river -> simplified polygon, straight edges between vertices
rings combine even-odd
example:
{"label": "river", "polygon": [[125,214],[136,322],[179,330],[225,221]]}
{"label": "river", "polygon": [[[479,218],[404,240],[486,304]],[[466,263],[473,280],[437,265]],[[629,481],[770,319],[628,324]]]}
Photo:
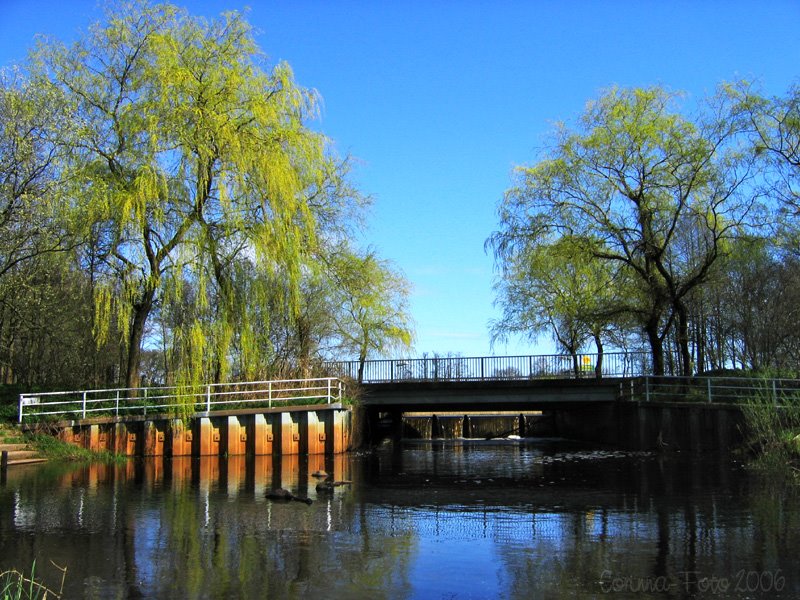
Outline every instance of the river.
{"label": "river", "polygon": [[[622,452],[554,440],[416,441],[368,452],[336,456],[135,460],[117,466],[54,464],[10,470],[0,489],[0,568],[35,569],[37,577],[57,591],[61,577],[50,561],[66,568],[64,598],[413,598],[454,599],[491,598],[800,598],[800,494],[789,486],[769,484],[729,456]],[[280,486],[313,503],[269,501],[265,492]],[[316,470],[324,470],[343,483],[329,491],[316,492]]]}

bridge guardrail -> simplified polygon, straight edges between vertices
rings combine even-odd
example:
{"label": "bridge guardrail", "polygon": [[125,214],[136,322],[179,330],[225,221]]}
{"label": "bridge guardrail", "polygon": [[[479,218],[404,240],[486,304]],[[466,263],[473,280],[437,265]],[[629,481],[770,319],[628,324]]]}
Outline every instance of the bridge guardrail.
{"label": "bridge guardrail", "polygon": [[59,416],[63,418],[84,418],[103,415],[116,416],[154,413],[186,408],[193,412],[209,413],[215,410],[264,406],[272,407],[274,403],[286,403],[297,401],[330,403],[339,401],[343,398],[344,384],[338,377],[211,384],[195,386],[170,386],[143,388],[125,388],[20,394],[19,405],[19,423],[25,418]]}
{"label": "bridge guardrail", "polygon": [[623,399],[648,402],[655,401],[669,401],[737,404],[755,401],[765,404],[771,403],[777,406],[800,401],[800,380],[776,378],[746,378],[707,376],[682,377],[674,376],[654,376],[648,375],[635,378],[622,385],[621,394]]}
{"label": "bridge guardrail", "polygon": [[[414,359],[368,360],[364,361],[362,383],[387,383],[409,381],[459,381],[541,379],[574,377],[579,378],[594,378],[599,357],[603,356],[600,371],[601,377],[634,377],[650,373],[650,355],[645,352],[612,352],[600,355],[596,353],[581,353],[575,357],[564,355],[532,355],[477,357],[430,357]],[[327,369],[338,376],[355,380],[359,379],[359,361],[332,361],[325,364]]]}

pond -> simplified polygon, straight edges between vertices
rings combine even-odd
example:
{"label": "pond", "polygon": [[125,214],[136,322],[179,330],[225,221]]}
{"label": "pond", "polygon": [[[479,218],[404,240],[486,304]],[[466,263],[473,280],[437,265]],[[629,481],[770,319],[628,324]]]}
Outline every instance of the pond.
{"label": "pond", "polygon": [[[10,470],[0,490],[0,570],[13,567],[29,571],[34,561],[37,576],[57,591],[62,577],[50,561],[66,568],[64,598],[609,598],[800,598],[800,504],[795,489],[766,483],[727,455],[630,453],[554,440],[408,441],[369,452],[334,456],[133,460],[118,466],[52,464]],[[281,487],[313,503],[269,501],[265,492]],[[317,491],[316,470],[325,470],[343,484],[326,491]]]}

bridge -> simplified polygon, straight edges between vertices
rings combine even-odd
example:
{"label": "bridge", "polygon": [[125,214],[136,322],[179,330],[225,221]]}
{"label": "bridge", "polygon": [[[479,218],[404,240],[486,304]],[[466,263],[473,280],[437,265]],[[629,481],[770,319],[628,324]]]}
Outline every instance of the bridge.
{"label": "bridge", "polygon": [[605,354],[583,353],[572,356],[554,354],[536,355],[465,357],[460,356],[412,358],[380,360],[367,360],[363,364],[358,361],[332,361],[325,363],[325,369],[333,374],[366,384],[378,384],[415,381],[433,382],[438,381],[493,381],[516,380],[568,380],[578,378],[636,377],[652,374],[650,355],[644,352],[614,352]]}
{"label": "bridge", "polygon": [[620,394],[620,381],[648,372],[647,354],[642,353],[610,353],[605,355],[580,354],[575,357],[560,355],[495,356],[489,357],[439,357],[366,361],[363,365],[357,362],[328,363],[326,368],[342,377],[360,380],[361,402],[366,408],[384,411],[501,411],[538,410],[565,403],[615,402]]}
{"label": "bridge", "polygon": [[[129,454],[157,452],[175,455],[240,454],[340,452],[350,447],[351,407],[342,402],[354,392],[364,414],[355,427],[373,441],[380,422],[390,420],[395,438],[401,436],[404,413],[545,412],[554,422],[553,434],[614,444],[652,447],[655,442],[690,448],[704,439],[716,439],[722,447],[741,423],[740,403],[743,398],[766,397],[777,406],[800,392],[800,381],[702,377],[684,378],[650,376],[648,355],[641,353],[480,357],[435,357],[414,359],[332,362],[325,365],[332,378],[211,384],[182,388],[171,387],[21,394],[19,404],[19,423],[35,424],[45,419],[60,419],[67,436],[80,444]],[[361,379],[347,394],[343,380]],[[518,430],[524,431],[524,416],[519,416]]]}
{"label": "bridge", "polygon": [[788,379],[754,379],[697,375],[693,377],[653,376],[648,353],[616,353],[596,354],[489,357],[441,357],[353,362],[329,363],[330,372],[362,381],[360,402],[366,410],[369,431],[403,437],[407,413],[429,413],[433,419],[432,431],[442,431],[439,415],[446,413],[449,419],[462,419],[451,431],[469,432],[474,411],[519,412],[515,429],[522,434],[530,430],[525,412],[541,411],[551,419],[550,434],[641,449],[665,448],[702,450],[726,448],[741,439],[743,424],[742,403],[754,400],[778,407],[800,396],[800,381]]}

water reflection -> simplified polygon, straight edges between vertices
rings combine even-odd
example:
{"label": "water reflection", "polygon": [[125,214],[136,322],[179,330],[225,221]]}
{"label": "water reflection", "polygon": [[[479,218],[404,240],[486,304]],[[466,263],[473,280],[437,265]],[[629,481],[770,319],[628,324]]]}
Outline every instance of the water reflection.
{"label": "water reflection", "polygon": [[[464,598],[523,597],[573,598],[620,597],[698,598],[798,597],[799,593],[800,517],[796,495],[783,487],[767,487],[730,460],[717,457],[659,456],[594,450],[557,443],[418,442],[361,456],[245,457],[131,461],[122,466],[95,465],[79,467],[53,465],[11,473],[0,491],[0,567],[26,567],[36,559],[38,572],[47,576],[47,560],[67,566],[68,597],[187,598],[277,597]],[[313,504],[271,502],[264,497],[267,490],[280,487],[313,499]],[[318,493],[313,472],[321,469],[353,484]]]}

